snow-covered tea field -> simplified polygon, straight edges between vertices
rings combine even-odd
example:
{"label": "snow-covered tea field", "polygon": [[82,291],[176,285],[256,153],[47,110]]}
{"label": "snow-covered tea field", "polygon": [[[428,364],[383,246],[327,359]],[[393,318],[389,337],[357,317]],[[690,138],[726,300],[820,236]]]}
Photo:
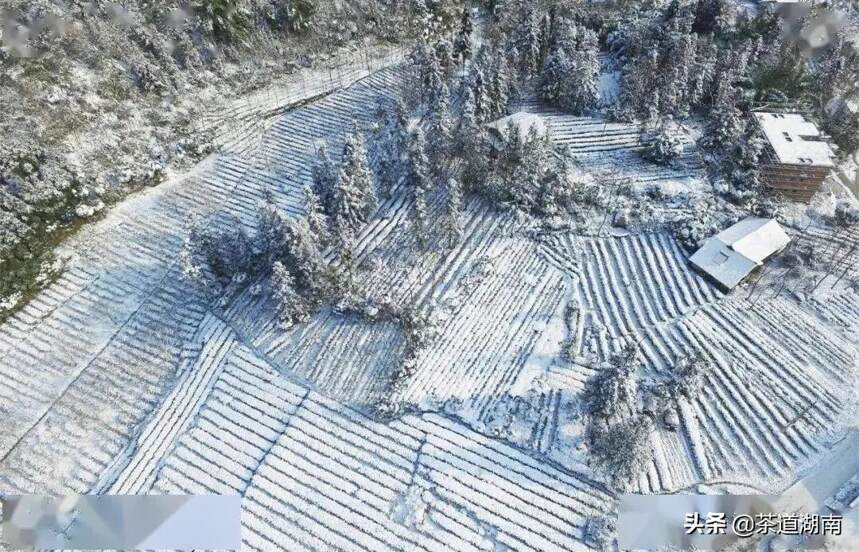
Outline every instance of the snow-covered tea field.
{"label": "snow-covered tea field", "polygon": [[[304,213],[303,193],[320,143],[337,157],[352,127],[370,128],[378,100],[392,97],[404,70],[395,65],[278,116],[261,137],[240,128],[223,153],[213,155],[191,172],[128,199],[65,246],[69,266],[60,278],[0,327],[0,493],[218,493],[244,496],[243,543],[248,550],[342,549],[587,550],[595,547],[585,528],[594,520],[613,515],[617,494],[586,464],[581,389],[606,358],[631,342],[639,346],[645,377],[658,379],[679,356],[696,350],[714,364],[697,398],[679,401],[674,430],[661,427],[650,436],[655,459],[635,487],[642,492],[669,492],[720,481],[778,493],[838,439],[858,360],[859,296],[846,288],[799,303],[795,295],[723,293],[688,266],[687,253],[667,230],[583,236],[566,227],[535,238],[532,220],[470,196],[463,208],[463,239],[450,249],[414,257],[406,232],[411,199],[398,187],[382,201],[378,215],[359,232],[355,249],[363,291],[428,309],[433,323],[432,337],[406,372],[401,371],[408,344],[401,325],[325,306],[288,330],[280,328],[272,300],[249,283],[219,303],[180,273],[179,256],[195,215],[216,226],[242,225],[254,231],[257,204],[267,197],[291,217]],[[635,153],[642,147],[637,126],[562,114],[534,105],[527,107],[546,119],[554,145],[568,147],[582,167],[636,184],[694,193],[710,185],[693,144],[688,139],[680,162],[669,168],[648,164]],[[374,408],[382,401],[399,405],[394,417],[381,417]]]}

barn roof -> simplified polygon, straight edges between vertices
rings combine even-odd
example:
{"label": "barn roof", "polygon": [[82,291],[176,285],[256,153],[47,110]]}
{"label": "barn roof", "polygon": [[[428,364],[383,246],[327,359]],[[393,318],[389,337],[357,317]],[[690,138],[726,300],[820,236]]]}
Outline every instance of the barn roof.
{"label": "barn roof", "polygon": [[829,167],[834,167],[835,152],[813,122],[808,121],[802,114],[758,112],[754,115],[780,163],[791,164],[804,164],[812,166]]}
{"label": "barn roof", "polygon": [[690,258],[690,262],[699,269],[707,274],[726,289],[732,289],[768,258],[785,247],[789,243],[790,239],[778,223],[771,219],[749,217],[707,239],[702,247]]}

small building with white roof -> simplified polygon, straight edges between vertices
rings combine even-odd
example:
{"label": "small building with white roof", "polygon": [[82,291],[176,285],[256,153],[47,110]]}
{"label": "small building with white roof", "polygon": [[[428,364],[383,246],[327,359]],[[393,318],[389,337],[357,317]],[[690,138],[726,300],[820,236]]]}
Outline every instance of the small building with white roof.
{"label": "small building with white roof", "polygon": [[762,158],[761,174],[762,180],[768,189],[789,199],[799,201],[808,201],[820,188],[824,180],[835,166],[835,151],[814,123],[797,113],[783,113],[755,112],[754,117],[766,141],[766,145]]}
{"label": "small building with white roof", "polygon": [[791,240],[776,220],[764,218],[749,217],[739,222],[706,240],[703,245],[690,259],[691,264],[710,278],[723,290],[729,291],[735,287],[769,258],[784,249]]}

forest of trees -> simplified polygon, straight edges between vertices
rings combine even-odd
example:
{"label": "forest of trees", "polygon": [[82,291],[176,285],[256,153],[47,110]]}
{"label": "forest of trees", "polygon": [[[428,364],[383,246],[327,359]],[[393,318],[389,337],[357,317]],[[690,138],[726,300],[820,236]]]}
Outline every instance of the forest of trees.
{"label": "forest of trees", "polygon": [[[553,147],[548,136],[535,127],[525,130],[511,123],[498,134],[488,133],[486,124],[506,116],[524,92],[532,89],[547,104],[579,115],[598,108],[599,50],[604,47],[622,69],[621,95],[609,110],[610,117],[640,122],[651,135],[642,155],[655,163],[671,165],[681,152],[672,124],[694,116],[707,120],[703,144],[718,154],[720,172],[727,181],[728,197],[760,215],[774,208],[761,191],[757,165],[761,142],[747,123],[746,112],[759,102],[781,100],[820,89],[808,80],[809,63],[800,63],[798,47],[780,34],[776,13],[763,8],[755,18],[737,18],[728,0],[704,0],[692,5],[671,4],[660,13],[635,12],[614,21],[590,17],[583,11],[546,8],[525,1],[496,6],[479,48],[472,39],[475,26],[470,8],[461,10],[451,35],[426,33],[411,52],[400,99],[379,106],[376,126],[367,132],[356,127],[334,160],[326,147],[320,148],[313,172],[313,185],[305,190],[305,218],[298,221],[282,221],[269,208],[262,213],[257,238],[235,235],[199,239],[196,255],[206,259],[214,275],[228,276],[226,267],[242,259],[233,272],[259,272],[258,261],[225,249],[252,250],[266,259],[260,266],[275,272],[270,282],[278,302],[298,304],[281,306],[284,321],[293,321],[333,290],[348,289],[355,268],[353,250],[362,228],[372,219],[380,203],[396,193],[406,194],[410,202],[408,231],[418,252],[454,247],[463,237],[463,212],[472,193],[503,207],[512,207],[537,217],[567,216],[587,208],[611,208],[612,201],[584,179],[571,158]],[[830,90],[849,95],[852,84],[832,67],[854,70],[855,57],[838,36],[832,47],[818,54],[814,66]],[[339,261],[336,277],[324,269],[321,254],[330,247]],[[264,244],[246,245],[270,233]]]}

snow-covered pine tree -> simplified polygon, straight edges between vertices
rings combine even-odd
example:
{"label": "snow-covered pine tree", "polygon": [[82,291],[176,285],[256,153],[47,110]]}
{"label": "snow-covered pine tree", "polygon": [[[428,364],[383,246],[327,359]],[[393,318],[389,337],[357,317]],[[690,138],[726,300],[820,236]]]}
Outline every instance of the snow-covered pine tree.
{"label": "snow-covered pine tree", "polygon": [[427,148],[426,139],[422,129],[418,128],[411,133],[408,154],[408,162],[407,183],[410,188],[422,187],[428,190],[431,188],[430,175],[430,162],[427,153]]}
{"label": "snow-covered pine tree", "polygon": [[433,54],[430,58],[425,75],[423,94],[424,94],[424,105],[431,106],[435,105],[443,96],[447,96],[449,93],[441,66],[436,58]]}
{"label": "snow-covered pine tree", "polygon": [[556,106],[560,106],[564,100],[566,87],[566,80],[572,71],[571,63],[564,49],[559,48],[553,51],[547,58],[542,72],[539,91],[541,99],[550,105]]}
{"label": "snow-covered pine tree", "polygon": [[489,88],[489,115],[490,119],[496,119],[506,115],[510,98],[511,78],[506,60],[503,56],[498,56],[492,68],[492,75]]}
{"label": "snow-covered pine tree", "polygon": [[447,181],[444,212],[444,225],[447,242],[448,247],[453,247],[461,240],[463,232],[462,209],[462,191],[458,180],[451,178]]}
{"label": "snow-covered pine tree", "polygon": [[662,119],[656,127],[652,134],[651,141],[641,153],[642,157],[654,163],[662,165],[671,165],[679,157],[682,152],[682,145],[679,139],[671,130],[666,122]]}
{"label": "snow-covered pine tree", "polygon": [[622,417],[637,411],[638,400],[637,391],[637,383],[634,375],[639,366],[636,347],[632,344],[627,346],[621,351],[610,358],[591,379],[586,382],[583,396],[588,413],[595,418],[610,419],[616,417]]}
{"label": "snow-covered pine tree", "polygon": [[305,186],[303,190],[305,205],[305,217],[308,228],[312,236],[315,236],[319,244],[320,249],[328,243],[330,236],[328,225],[328,219],[323,210],[318,197],[310,186]]}
{"label": "snow-covered pine tree", "polygon": [[314,293],[320,289],[322,283],[320,278],[324,264],[322,256],[322,245],[317,236],[312,233],[307,221],[303,217],[289,223],[289,256],[285,260],[289,261],[289,266],[293,268],[296,283],[299,288]]}
{"label": "snow-covered pine tree", "polygon": [[294,280],[291,274],[284,265],[280,261],[276,261],[272,266],[271,282],[272,296],[278,311],[279,319],[282,326],[287,328],[300,321],[304,317],[305,313],[302,299],[296,290]]}
{"label": "snow-covered pine tree", "polygon": [[490,121],[491,105],[491,101],[489,95],[489,83],[490,57],[486,46],[482,46],[471,66],[470,87],[474,96],[475,106],[475,114],[478,124],[482,124]]}
{"label": "snow-covered pine tree", "polygon": [[433,26],[432,15],[426,4],[425,0],[412,0],[412,21],[413,35],[419,35],[423,41],[428,41],[433,32]]}
{"label": "snow-covered pine tree", "polygon": [[732,106],[724,109],[713,109],[707,131],[707,141],[713,147],[720,149],[726,149],[732,147],[738,143],[744,132],[746,126],[741,113],[737,108]]}
{"label": "snow-covered pine tree", "polygon": [[360,132],[356,130],[352,137],[344,145],[343,162],[338,180],[333,195],[333,215],[335,231],[338,236],[344,236],[347,231],[354,236],[362,225],[370,218],[377,208],[377,201],[373,188],[372,175],[368,165],[366,148],[363,137]]}
{"label": "snow-covered pine tree", "polygon": [[697,39],[694,35],[688,34],[684,34],[682,41],[679,58],[677,61],[678,67],[678,74],[675,86],[679,91],[679,104],[676,109],[676,114],[683,119],[689,116],[693,107],[693,101],[695,98],[695,92],[694,88],[695,84],[693,75],[695,69],[697,49]]}
{"label": "snow-covered pine tree", "polygon": [[444,164],[452,142],[452,129],[453,123],[451,119],[449,104],[449,92],[445,83],[441,81],[439,90],[429,110],[428,132],[432,139],[428,148],[432,161],[432,165],[436,174],[442,173]]}
{"label": "snow-covered pine tree", "polygon": [[473,24],[471,20],[471,11],[468,6],[464,6],[461,14],[459,31],[454,42],[454,55],[459,63],[463,63],[471,57],[471,49],[473,28]]}
{"label": "snow-covered pine tree", "polygon": [[428,249],[430,240],[429,232],[428,211],[427,199],[428,191],[421,183],[412,188],[413,198],[413,202],[410,214],[411,218],[412,230],[420,249],[424,250]]}
{"label": "snow-covered pine tree", "polygon": [[438,62],[443,74],[449,77],[455,66],[454,49],[453,45],[447,39],[441,39],[435,44],[434,51],[435,57]]}
{"label": "snow-covered pine tree", "polygon": [[568,101],[568,107],[574,114],[580,114],[584,111],[595,107],[599,99],[599,62],[594,39],[593,46],[590,41],[583,41],[583,47],[576,51],[572,60],[572,74],[568,79],[567,91]]}
{"label": "snow-covered pine tree", "polygon": [[312,167],[312,177],[314,190],[319,198],[326,213],[332,213],[333,205],[333,195],[338,177],[338,173],[337,169],[327,153],[327,148],[323,145],[318,148],[316,164]]}
{"label": "snow-covered pine tree", "polygon": [[257,226],[253,241],[253,248],[269,265],[281,257],[288,247],[288,231],[286,223],[273,203],[265,202],[258,206],[256,215],[257,221]]}
{"label": "snow-covered pine tree", "polygon": [[649,125],[656,125],[660,118],[660,110],[662,103],[659,89],[654,89],[650,97],[645,100],[646,112],[646,119]]}
{"label": "snow-covered pine tree", "polygon": [[461,113],[456,131],[456,144],[458,148],[463,149],[473,144],[476,137],[479,125],[477,121],[474,93],[470,87],[466,87],[464,94]]}
{"label": "snow-covered pine tree", "polygon": [[599,468],[610,479],[613,486],[621,490],[633,489],[639,479],[645,473],[653,458],[653,448],[650,437],[656,429],[652,419],[645,415],[635,415],[615,423],[607,424],[600,421],[592,422],[588,432],[589,451]]}
{"label": "snow-covered pine tree", "polygon": [[514,35],[517,41],[516,48],[519,54],[520,70],[523,77],[528,78],[535,75],[540,66],[540,55],[541,51],[540,34],[540,22],[536,10],[529,2],[524,2],[518,30]]}
{"label": "snow-covered pine tree", "polygon": [[408,145],[408,116],[403,102],[398,98],[390,109],[386,110],[383,127],[377,135],[376,140],[377,167],[379,179],[379,187],[386,198],[403,174],[404,166],[404,153]]}

